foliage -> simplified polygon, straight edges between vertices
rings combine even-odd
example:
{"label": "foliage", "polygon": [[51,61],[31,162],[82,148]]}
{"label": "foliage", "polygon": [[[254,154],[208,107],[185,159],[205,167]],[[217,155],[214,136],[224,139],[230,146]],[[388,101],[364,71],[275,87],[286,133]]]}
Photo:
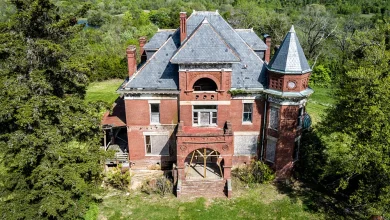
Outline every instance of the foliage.
{"label": "foliage", "polygon": [[77,25],[74,16],[79,16],[85,11],[85,7],[74,15],[66,15],[62,18],[57,14],[54,6],[48,0],[26,0],[24,1],[12,1],[16,11],[6,24],[0,24],[0,97],[0,103],[3,107],[0,111],[0,147],[2,154],[1,162],[4,170],[0,175],[0,198],[0,215],[2,219],[54,219],[63,218],[72,219],[82,217],[90,203],[94,201],[101,181],[101,168],[100,161],[103,156],[99,148],[99,128],[101,105],[92,103],[86,106],[83,99],[88,81],[88,72],[85,67],[76,63],[69,61],[72,51],[69,46],[69,41],[82,27]]}
{"label": "foliage", "polygon": [[266,183],[272,181],[275,177],[274,172],[270,169],[268,165],[267,165],[261,161],[253,161],[248,165],[242,166],[237,168],[232,171],[233,176],[237,177],[239,179],[247,184],[251,184],[252,185],[258,183]]}
{"label": "foliage", "polygon": [[280,193],[276,187],[272,184],[264,184],[258,185],[252,188],[239,188],[234,184],[233,199],[207,199],[203,198],[191,199],[178,199],[172,195],[168,195],[163,197],[155,194],[147,195],[135,192],[127,195],[113,191],[108,191],[103,202],[99,206],[99,216],[108,219],[130,219],[136,216],[141,216],[146,219],[223,219],[266,219],[270,218],[281,219],[325,219],[325,215],[315,211],[309,210],[304,198],[300,197],[296,197],[290,198],[283,193]]}
{"label": "foliage", "polygon": [[233,89],[231,90],[230,90],[227,92],[233,96],[238,95],[248,94],[248,91],[247,91],[240,89]]}
{"label": "foliage", "polygon": [[99,209],[97,204],[96,203],[92,203],[89,207],[89,208],[84,217],[85,220],[94,220],[98,219]]}
{"label": "foliage", "polygon": [[150,179],[144,182],[141,187],[141,191],[148,194],[157,194],[163,196],[167,195],[168,194],[172,194],[173,192],[173,187],[172,180],[164,176],[159,176],[161,177]]}
{"label": "foliage", "polygon": [[350,70],[340,78],[339,88],[336,92],[336,105],[328,111],[327,117],[323,120],[315,134],[311,134],[315,141],[306,143],[302,148],[305,155],[302,163],[310,167],[311,171],[302,167],[304,171],[310,173],[305,178],[314,182],[333,193],[341,201],[346,203],[345,207],[353,213],[361,217],[373,215],[379,215],[390,216],[389,205],[390,191],[388,182],[390,181],[390,126],[389,121],[390,109],[388,104],[390,100],[390,84],[389,65],[390,55],[386,48],[384,37],[381,33],[385,27],[379,27],[375,32],[360,39],[356,38],[356,42],[353,46],[353,59],[346,62]]}
{"label": "foliage", "polygon": [[331,83],[330,72],[329,68],[326,67],[321,64],[316,66],[315,66],[312,73],[310,77],[310,83],[315,85],[318,86],[325,87],[329,87]]}
{"label": "foliage", "polygon": [[119,166],[115,168],[106,173],[105,182],[109,185],[113,187],[121,190],[125,190],[129,185],[131,181],[131,177],[129,172],[127,169],[127,171],[123,173],[120,166]]}
{"label": "foliage", "polygon": [[94,10],[90,10],[88,13],[88,18],[87,16],[88,24],[97,27],[101,26],[106,23],[108,22],[111,17],[109,15],[105,14],[99,10],[99,11]]}

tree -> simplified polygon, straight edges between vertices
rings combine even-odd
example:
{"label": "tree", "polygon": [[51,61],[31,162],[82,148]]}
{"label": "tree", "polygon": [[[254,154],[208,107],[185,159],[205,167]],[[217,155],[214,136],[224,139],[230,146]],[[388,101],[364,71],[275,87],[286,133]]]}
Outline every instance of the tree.
{"label": "tree", "polygon": [[298,22],[300,29],[303,33],[303,36],[301,37],[303,49],[304,47],[306,56],[310,59],[314,61],[314,67],[316,62],[316,61],[321,53],[321,50],[325,40],[331,36],[335,30],[334,23],[336,23],[332,21],[330,14],[326,10],[325,6],[316,4],[312,4],[307,6],[303,12],[301,17]]}
{"label": "tree", "polygon": [[12,2],[16,9],[16,14],[10,18],[10,22],[0,24],[0,103],[1,107],[0,112],[0,158],[0,169],[4,170],[0,174],[0,219],[57,219],[62,218],[69,219],[80,218],[94,199],[93,195],[99,187],[101,167],[100,163],[101,157],[99,146],[99,112],[101,108],[97,105],[86,105],[83,100],[88,79],[89,69],[69,60],[72,51],[69,46],[69,41],[75,33],[82,29],[82,26],[75,25],[77,20],[72,16],[61,18],[56,12],[54,5],[48,0],[16,0]]}
{"label": "tree", "polygon": [[334,193],[338,200],[346,203],[344,210],[357,214],[359,218],[377,215],[390,216],[390,184],[390,104],[390,73],[389,69],[390,53],[385,46],[385,37],[381,28],[377,28],[372,35],[362,33],[361,42],[355,41],[352,60],[348,61],[349,72],[340,76],[339,89],[336,90],[336,105],[328,111],[328,115],[317,130],[318,139],[302,148],[308,157],[302,163],[314,165],[308,169],[316,170],[316,173],[311,173],[311,179],[319,179],[318,184]]}

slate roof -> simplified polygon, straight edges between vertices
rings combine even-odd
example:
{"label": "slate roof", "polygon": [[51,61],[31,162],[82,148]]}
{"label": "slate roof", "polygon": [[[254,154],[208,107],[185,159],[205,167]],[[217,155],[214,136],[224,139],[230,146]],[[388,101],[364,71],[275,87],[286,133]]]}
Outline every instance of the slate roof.
{"label": "slate roof", "polygon": [[187,34],[190,35],[203,20],[205,18],[214,28],[216,32],[220,35],[233,51],[237,52],[237,54],[241,61],[233,64],[232,79],[231,87],[238,89],[255,89],[253,90],[263,89],[266,82],[266,69],[264,63],[246,43],[239,35],[223,18],[218,12],[200,11],[195,11],[187,18]]}
{"label": "slate roof", "polygon": [[[222,42],[226,43],[226,48],[230,48],[232,53],[239,58],[238,62],[232,64],[232,78],[231,87],[234,89],[263,90],[266,80],[266,66],[249,45],[222,17],[218,12],[193,12],[187,19],[187,39],[191,38],[192,32],[200,26],[205,19],[210,23],[204,27],[208,28],[213,28],[214,36],[219,36]],[[178,90],[178,65],[170,62],[170,60],[178,50],[180,46],[180,34],[177,29],[168,40],[160,46],[156,53],[149,59],[145,63],[119,90],[129,90],[140,91],[141,87],[145,91],[168,90]],[[156,42],[161,42],[160,39],[164,39],[163,34],[158,31],[159,36],[156,38]],[[155,45],[149,42],[146,48],[157,48],[158,44]],[[215,53],[215,56],[222,56],[221,53],[226,53],[225,50]]]}
{"label": "slate roof", "polygon": [[163,30],[159,30],[149,41],[149,42],[144,45],[144,49],[147,50],[157,50],[167,41],[169,37],[171,37],[175,30],[167,29],[161,29]]}
{"label": "slate roof", "polygon": [[147,60],[143,66],[130,78],[128,83],[124,85],[123,89],[137,89],[141,88],[147,90],[178,90],[178,65],[170,63],[169,61],[180,45],[180,35],[179,31],[175,31],[171,37],[155,52],[151,58]]}
{"label": "slate roof", "polygon": [[279,48],[271,60],[267,68],[272,71],[281,73],[286,74],[303,74],[311,71],[311,70],[295,32],[294,26],[292,26]]}
{"label": "slate roof", "polygon": [[267,48],[267,45],[263,42],[253,30],[254,29],[235,29],[235,30],[240,36],[248,45],[250,47],[254,50],[264,50],[264,52]]}
{"label": "slate roof", "polygon": [[185,64],[198,63],[228,63],[239,62],[240,58],[236,54],[215,30],[212,26],[207,20],[206,17],[202,22],[184,42],[180,48],[172,58],[171,61],[173,63]]}

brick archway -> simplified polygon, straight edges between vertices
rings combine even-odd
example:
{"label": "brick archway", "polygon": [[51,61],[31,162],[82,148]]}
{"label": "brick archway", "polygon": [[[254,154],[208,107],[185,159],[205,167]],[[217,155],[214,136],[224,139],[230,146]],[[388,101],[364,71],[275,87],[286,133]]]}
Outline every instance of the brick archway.
{"label": "brick archway", "polygon": [[185,179],[222,179],[224,175],[222,170],[223,168],[223,158],[219,152],[215,150],[208,148],[202,148],[193,151],[188,155],[184,158],[185,162]]}
{"label": "brick archway", "polygon": [[205,78],[212,80],[216,84],[217,88],[217,90],[220,90],[221,86],[221,82],[220,82],[221,80],[215,76],[211,74],[204,73],[204,74],[197,75],[192,77],[189,83],[189,88],[188,88],[189,90],[193,88],[194,84],[200,79]]}

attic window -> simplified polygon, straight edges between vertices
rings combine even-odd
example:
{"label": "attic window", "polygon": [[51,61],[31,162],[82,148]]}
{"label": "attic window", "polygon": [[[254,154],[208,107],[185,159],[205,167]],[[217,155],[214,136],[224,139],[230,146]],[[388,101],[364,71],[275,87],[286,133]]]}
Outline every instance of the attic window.
{"label": "attic window", "polygon": [[215,82],[212,80],[208,78],[201,78],[194,83],[193,88],[194,91],[215,91],[217,90],[217,86]]}

